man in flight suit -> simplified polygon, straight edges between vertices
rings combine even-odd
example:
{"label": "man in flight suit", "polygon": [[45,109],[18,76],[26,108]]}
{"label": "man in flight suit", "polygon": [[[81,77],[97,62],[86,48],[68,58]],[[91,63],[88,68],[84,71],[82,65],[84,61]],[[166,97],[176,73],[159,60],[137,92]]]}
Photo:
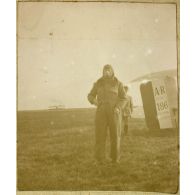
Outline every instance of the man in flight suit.
{"label": "man in flight suit", "polygon": [[126,93],[124,89],[123,85],[114,75],[114,71],[111,65],[105,65],[103,69],[103,76],[95,82],[93,87],[88,95],[88,99],[90,103],[97,106],[95,122],[95,157],[98,163],[103,163],[106,157],[105,152],[106,137],[107,133],[107,129],[109,129],[110,139],[110,156],[112,160],[112,163],[119,163],[120,155],[120,143],[122,123],[122,110],[126,103]]}

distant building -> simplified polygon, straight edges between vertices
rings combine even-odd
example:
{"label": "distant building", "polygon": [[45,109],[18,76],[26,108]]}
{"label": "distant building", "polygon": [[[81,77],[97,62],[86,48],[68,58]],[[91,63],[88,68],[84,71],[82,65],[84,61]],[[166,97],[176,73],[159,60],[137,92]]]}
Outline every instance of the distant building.
{"label": "distant building", "polygon": [[64,105],[55,105],[57,106],[52,106],[48,107],[48,110],[62,110],[66,109]]}

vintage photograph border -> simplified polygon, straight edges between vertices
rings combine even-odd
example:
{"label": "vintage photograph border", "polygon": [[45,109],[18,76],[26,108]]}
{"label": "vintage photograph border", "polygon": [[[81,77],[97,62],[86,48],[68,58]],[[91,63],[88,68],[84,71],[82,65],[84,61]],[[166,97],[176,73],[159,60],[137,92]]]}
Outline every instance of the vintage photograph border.
{"label": "vintage photograph border", "polygon": [[[19,3],[32,2],[65,2],[63,3],[70,2],[78,3],[87,2],[94,2],[94,3],[98,2],[117,3],[139,3],[160,4],[175,4],[176,6],[176,36],[177,42],[176,40],[177,46],[177,66],[178,88],[178,106],[179,110],[178,123],[179,132],[178,139],[178,143],[180,143],[180,0],[16,0],[16,34],[17,32],[16,39],[16,72],[17,76],[16,83],[17,88],[16,89],[17,92],[16,97],[16,110],[18,110],[18,35],[18,5]],[[130,191],[18,191],[17,186],[16,187],[17,191],[16,192],[17,195],[121,195],[119,194],[128,195],[172,195],[168,193],[152,192]],[[180,174],[179,176],[178,191],[174,194],[179,195],[180,193]],[[179,163],[180,161],[180,150],[179,152]],[[16,162],[16,171],[17,169],[17,160]],[[16,127],[16,135],[17,133],[17,129]],[[16,175],[16,181],[17,179],[17,173]],[[180,171],[180,166],[179,168],[179,173]],[[17,145],[16,143],[16,147],[17,149]],[[16,121],[17,122],[17,118]]]}

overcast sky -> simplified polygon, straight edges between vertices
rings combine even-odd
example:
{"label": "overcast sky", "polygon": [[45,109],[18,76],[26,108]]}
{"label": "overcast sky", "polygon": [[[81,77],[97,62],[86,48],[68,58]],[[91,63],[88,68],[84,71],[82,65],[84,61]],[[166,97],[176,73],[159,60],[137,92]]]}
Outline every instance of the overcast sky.
{"label": "overcast sky", "polygon": [[[102,66],[108,63],[113,65],[117,77],[125,84],[134,79],[145,74],[158,71],[177,68],[176,31],[176,8],[174,4],[164,4],[110,3],[70,3],[60,2],[56,3],[26,2],[20,2],[18,9],[18,110],[42,109],[46,109],[50,106],[59,105],[63,105],[68,108],[83,107],[91,107],[87,100],[87,96],[93,84],[98,78],[102,76]],[[135,100],[139,95],[139,89],[136,90],[132,89],[131,93]]]}

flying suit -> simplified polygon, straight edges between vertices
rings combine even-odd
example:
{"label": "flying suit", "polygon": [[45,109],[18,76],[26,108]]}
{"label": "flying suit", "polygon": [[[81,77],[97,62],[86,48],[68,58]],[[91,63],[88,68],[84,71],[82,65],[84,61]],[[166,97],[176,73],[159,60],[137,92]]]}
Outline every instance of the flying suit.
{"label": "flying suit", "polygon": [[[110,156],[113,161],[118,161],[120,158],[120,143],[122,124],[122,111],[127,101],[126,97],[126,93],[124,89],[123,85],[114,75],[114,71],[110,65],[106,65],[107,67],[110,66],[113,72],[113,76],[110,78],[106,78],[102,77],[98,79],[96,83],[94,83],[93,87],[88,95],[88,99],[91,104],[94,104],[94,102],[97,102],[97,107],[95,121],[95,156],[96,160],[101,161],[105,159],[105,148],[107,132],[109,128],[110,140]],[[115,107],[119,109],[119,113],[114,112]]]}

